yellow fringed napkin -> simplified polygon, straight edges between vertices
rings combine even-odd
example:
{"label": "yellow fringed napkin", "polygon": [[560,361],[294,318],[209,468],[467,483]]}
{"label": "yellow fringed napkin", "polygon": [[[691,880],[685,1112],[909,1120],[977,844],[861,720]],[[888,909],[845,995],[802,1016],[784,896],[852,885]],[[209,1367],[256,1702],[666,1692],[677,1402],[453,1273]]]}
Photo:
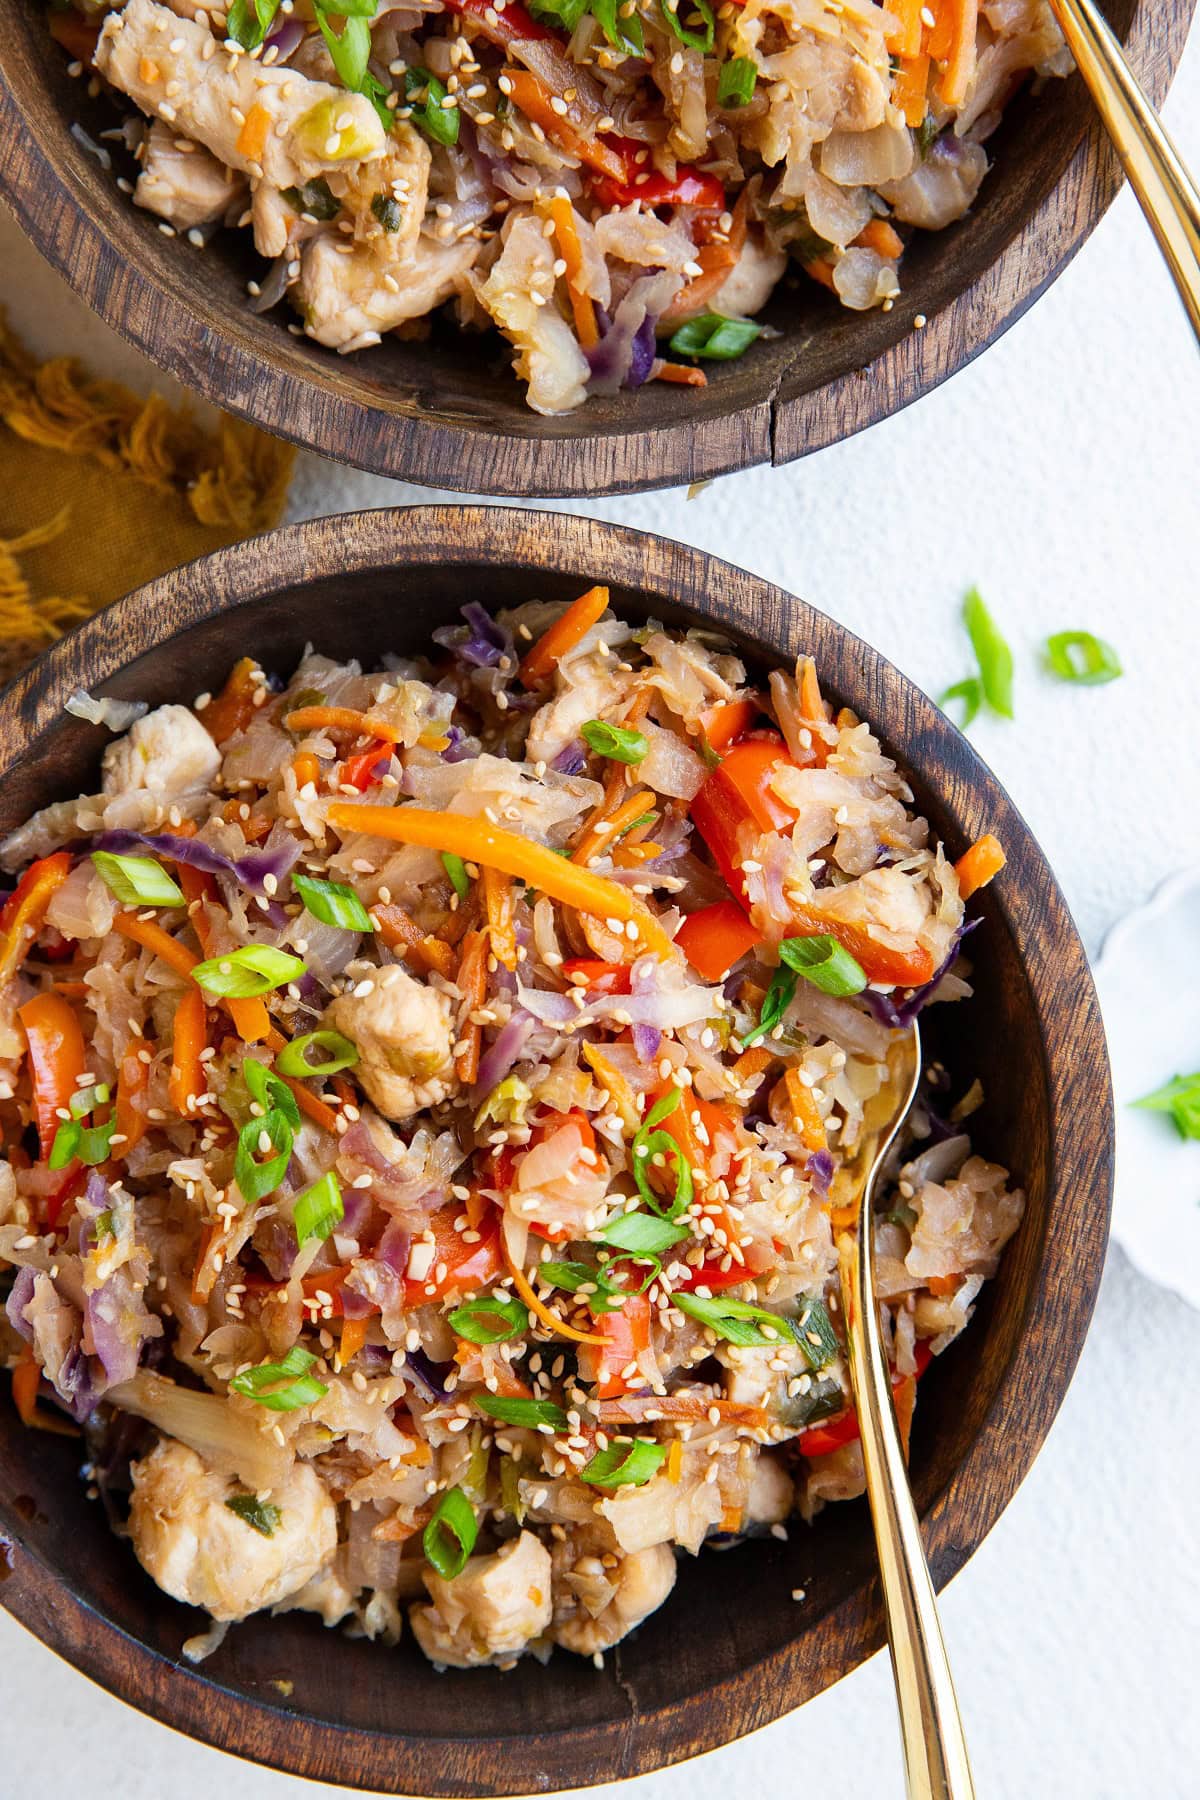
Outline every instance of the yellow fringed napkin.
{"label": "yellow fringed napkin", "polygon": [[279,522],[295,454],[291,447],[227,416],[210,432],[156,394],[143,398],[118,383],[93,377],[72,357],[36,364],[0,321],[0,680],[6,681],[49,641],[121,594],[170,568]]}

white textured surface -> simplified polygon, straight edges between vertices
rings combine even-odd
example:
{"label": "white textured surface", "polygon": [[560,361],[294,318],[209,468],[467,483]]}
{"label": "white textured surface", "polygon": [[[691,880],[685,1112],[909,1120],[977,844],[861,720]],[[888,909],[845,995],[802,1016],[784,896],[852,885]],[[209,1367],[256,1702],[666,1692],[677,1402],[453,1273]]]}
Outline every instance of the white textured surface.
{"label": "white textured surface", "polygon": [[[726,479],[689,504],[680,492],[593,503],[579,509],[687,540],[753,568],[847,622],[933,693],[969,669],[955,613],[962,588],[977,580],[1018,651],[1018,723],[980,722],[974,736],[1044,844],[1093,953],[1110,925],[1195,853],[1200,794],[1197,751],[1195,526],[1200,360],[1131,198],[1124,194],[1071,270],[1000,344],[937,393],[867,435],[788,468]],[[1099,1800],[1196,1795],[1200,1755],[1195,1622],[1200,1613],[1200,1445],[1195,1428],[1200,1316],[1144,1280],[1114,1251],[1080,1371],[1042,1457],[997,1529],[946,1594],[943,1610],[982,1796]],[[6,1701],[3,1794],[87,1792],[91,1800],[280,1800],[321,1790],[218,1757],[121,1708],[61,1665],[0,1612],[0,1688]],[[790,1719],[700,1762],[631,1784],[628,1800],[723,1800],[727,1794],[821,1792],[865,1800],[903,1791],[887,1664],[881,1657]],[[136,361],[72,301],[0,217],[4,297],[16,323],[48,350],[65,342],[128,379]],[[1038,674],[1035,647],[1050,629],[1084,626],[1118,645],[1128,673],[1118,686],[1074,692]],[[292,504],[296,518],[357,506],[420,502],[429,494],[308,459],[303,461]],[[1191,47],[1166,114],[1184,151],[1200,166],[1200,48]],[[1195,968],[1178,971],[1177,1004],[1195,1008]]]}

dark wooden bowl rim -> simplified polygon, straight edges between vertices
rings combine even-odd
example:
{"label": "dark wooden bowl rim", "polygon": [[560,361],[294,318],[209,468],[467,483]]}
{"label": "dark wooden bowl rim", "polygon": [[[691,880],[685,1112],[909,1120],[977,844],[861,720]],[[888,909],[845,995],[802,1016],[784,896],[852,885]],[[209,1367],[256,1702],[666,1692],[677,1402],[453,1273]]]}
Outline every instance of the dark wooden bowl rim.
{"label": "dark wooden bowl rim", "polygon": [[[0,697],[0,782],[23,766],[39,770],[39,735],[61,716],[65,696],[80,683],[99,691],[135,656],[198,623],[287,586],[403,564],[528,569],[531,592],[557,572],[585,584],[594,577],[722,622],[782,656],[802,645],[815,653],[828,689],[869,716],[921,785],[943,794],[966,839],[993,828],[1009,848],[1010,868],[991,900],[1022,961],[1043,1050],[1049,1092],[1048,1221],[1015,1347],[976,1435],[942,1490],[921,1494],[924,1536],[936,1584],[944,1585],[979,1545],[1028,1471],[1065,1393],[1088,1328],[1106,1249],[1113,1157],[1113,1123],[1103,1031],[1084,952],[1054,877],[1012,803],[967,741],[908,679],[838,624],[760,579],[691,548],[608,524],[532,511],[462,507],[433,507],[320,519],[242,543],[178,570],[121,600],[49,650]],[[707,1689],[638,1715],[552,1734],[512,1735],[501,1744],[475,1739],[387,1735],[333,1726],[289,1709],[283,1700],[236,1691],[132,1638],[68,1587],[47,1558],[26,1544],[27,1525],[0,1478],[0,1530],[11,1542],[0,1602],[50,1646],[111,1692],[205,1742],[299,1775],[390,1793],[474,1795],[543,1792],[648,1771],[714,1747],[778,1718],[852,1669],[883,1642],[878,1596],[870,1579],[814,1622],[798,1607],[794,1640]],[[231,657],[252,646],[231,617]]]}

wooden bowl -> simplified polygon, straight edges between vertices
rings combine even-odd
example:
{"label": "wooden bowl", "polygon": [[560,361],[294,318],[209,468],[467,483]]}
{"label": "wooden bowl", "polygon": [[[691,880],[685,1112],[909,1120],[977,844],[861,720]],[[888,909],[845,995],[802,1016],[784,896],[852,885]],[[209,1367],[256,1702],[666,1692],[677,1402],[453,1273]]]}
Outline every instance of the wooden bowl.
{"label": "wooden bowl", "polygon": [[[334,657],[420,650],[467,596],[494,604],[573,596],[596,577],[610,583],[617,608],[674,622],[719,621],[754,660],[814,653],[827,691],[868,718],[910,773],[917,798],[954,854],[986,828],[1004,840],[1009,867],[977,903],[986,923],[972,941],[977,998],[933,1012],[937,1049],[963,1085],[979,1073],[988,1096],[976,1136],[980,1152],[1008,1164],[1029,1193],[1027,1214],[967,1333],[923,1379],[912,1450],[913,1481],[936,1581],[947,1582],[989,1530],[1026,1473],[1063,1397],[1088,1326],[1106,1247],[1114,1134],[1104,1038],[1084,952],[1051,871],[1016,810],[965,739],[907,679],[842,627],[763,581],[689,548],[602,523],[530,512],[449,507],[321,519],[225,550],[149,584],[53,647],[0,698],[0,830],[93,782],[104,735],[62,711],[73,687],[159,703],[218,686],[236,656],[250,651],[285,672],[310,639]],[[407,1637],[396,1651],[345,1638],[301,1613],[239,1625],[199,1672],[179,1662],[180,1645],[204,1620],[159,1592],[84,1495],[77,1443],[21,1429],[6,1395],[0,1396],[0,1529],[12,1542],[0,1600],[45,1642],[120,1697],[204,1741],[297,1774],[389,1793],[467,1796],[542,1792],[642,1773],[724,1743],[779,1717],[857,1666],[883,1639],[866,1502],[833,1506],[782,1543],[767,1539],[686,1559],[672,1599],[597,1669],[558,1650],[546,1668],[529,1658],[512,1671],[435,1672]]]}
{"label": "wooden bowl", "polygon": [[[537,497],[627,492],[709,478],[769,460],[781,464],[851,435],[929,391],[997,338],[1061,271],[1113,199],[1121,176],[1077,76],[1016,97],[988,150],[995,162],[974,212],[947,232],[917,235],[903,266],[904,293],[891,312],[851,313],[799,273],[779,290],[764,315],[783,335],[731,364],[709,365],[705,391],[654,383],[551,420],[530,412],[495,335],[465,336],[440,323],[428,344],[395,340],[345,359],[289,333],[286,306],[260,318],[248,310],[245,281],[263,271],[245,233],[221,233],[205,252],[162,235],[153,216],[137,209],[67,129],[76,119],[94,135],[114,121],[113,106],[67,76],[67,56],[47,33],[44,12],[28,0],[0,0],[0,191],[35,244],[89,304],[151,359],[217,404],[299,444],[377,473],[464,492]],[[1195,0],[1109,0],[1106,10],[1159,101],[1174,72]]]}

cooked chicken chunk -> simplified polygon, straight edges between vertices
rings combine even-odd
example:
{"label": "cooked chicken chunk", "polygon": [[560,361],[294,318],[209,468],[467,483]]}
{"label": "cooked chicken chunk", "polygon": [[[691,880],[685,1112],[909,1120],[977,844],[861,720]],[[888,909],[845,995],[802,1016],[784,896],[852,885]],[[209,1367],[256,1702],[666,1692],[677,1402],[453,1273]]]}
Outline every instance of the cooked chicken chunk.
{"label": "cooked chicken chunk", "polygon": [[221,755],[210,734],[187,707],[166,704],[136,721],[127,734],[108,745],[103,758],[103,793],[120,794],[139,789],[151,790],[167,799],[208,787],[220,769]]}
{"label": "cooked chicken chunk", "polygon": [[748,236],[735,265],[719,289],[704,304],[701,310],[712,311],[725,316],[750,316],[757,313],[766,303],[788,265],[786,253],[773,251],[753,236]]}
{"label": "cooked chicken chunk", "polygon": [[434,1664],[465,1668],[506,1661],[519,1655],[550,1628],[552,1614],[550,1554],[532,1532],[524,1531],[494,1554],[470,1559],[461,1575],[450,1581],[429,1572],[424,1575],[432,1604],[413,1606],[409,1618],[421,1648]]}
{"label": "cooked chicken chunk", "polygon": [[418,981],[397,964],[379,969],[367,994],[343,993],[328,1008],[324,1022],[353,1040],[362,1056],[356,1070],[357,1078],[381,1113],[392,1120],[403,1120],[446,1098],[452,1088],[452,1020],[449,1002],[442,993]]}
{"label": "cooked chicken chunk", "polygon": [[277,69],[219,48],[206,25],[181,18],[154,0],[130,0],[123,11],[108,13],[95,54],[96,67],[105,78],[136,101],[143,111],[164,120],[182,134],[206,147],[221,163],[280,188],[296,185],[352,160],[378,156],[384,149],[385,131],[369,99],[325,83],[312,82],[288,68]]}
{"label": "cooked chicken chunk", "polygon": [[512,215],[505,229],[504,249],[485,280],[476,287],[477,300],[517,349],[516,374],[528,384],[527,402],[533,409],[550,416],[569,410],[584,401],[590,368],[571,329],[553,304],[555,250],[544,235],[542,221],[531,213]]}
{"label": "cooked chicken chunk", "polygon": [[168,221],[181,231],[222,219],[232,204],[246,192],[245,179],[225,167],[203,147],[176,136],[167,126],[156,120],[151,124],[144,143],[142,168],[133,193],[134,203]]}
{"label": "cooked chicken chunk", "polygon": [[227,1477],[207,1465],[192,1449],[166,1437],[144,1459],[134,1464],[130,1525],[134,1548],[143,1566],[161,1588],[179,1600],[205,1609],[217,1620],[237,1620],[282,1600],[307,1585],[332,1558],[337,1546],[336,1509],[317,1475],[309,1466],[297,1462],[288,1477],[265,1498],[278,1513],[265,1515],[272,1528],[269,1536],[248,1522],[227,1504],[242,1491]]}
{"label": "cooked chicken chunk", "polygon": [[756,1525],[771,1525],[786,1520],[796,1503],[793,1481],[779,1461],[765,1451],[756,1456],[751,1468],[749,1494],[743,1517],[743,1529]]}
{"label": "cooked chicken chunk", "polygon": [[426,209],[431,161],[429,145],[410,124],[399,120],[394,127],[383,157],[338,173],[329,184],[355,222],[355,241],[368,244],[383,268],[406,262],[417,240]]}
{"label": "cooked chicken chunk", "polygon": [[321,344],[344,352],[376,342],[380,336],[407,321],[425,315],[455,295],[479,253],[480,244],[474,239],[438,246],[423,236],[417,238],[410,256],[400,263],[382,265],[370,251],[362,248],[344,255],[344,238],[325,233],[305,247],[298,284],[293,290],[294,301],[305,317],[305,332]]}
{"label": "cooked chicken chunk", "polygon": [[590,1655],[615,1645],[668,1598],[676,1579],[676,1559],[668,1545],[662,1544],[622,1557],[615,1569],[608,1569],[595,1555],[580,1557],[572,1570],[556,1586],[556,1616],[551,1635],[555,1642],[576,1653]]}

